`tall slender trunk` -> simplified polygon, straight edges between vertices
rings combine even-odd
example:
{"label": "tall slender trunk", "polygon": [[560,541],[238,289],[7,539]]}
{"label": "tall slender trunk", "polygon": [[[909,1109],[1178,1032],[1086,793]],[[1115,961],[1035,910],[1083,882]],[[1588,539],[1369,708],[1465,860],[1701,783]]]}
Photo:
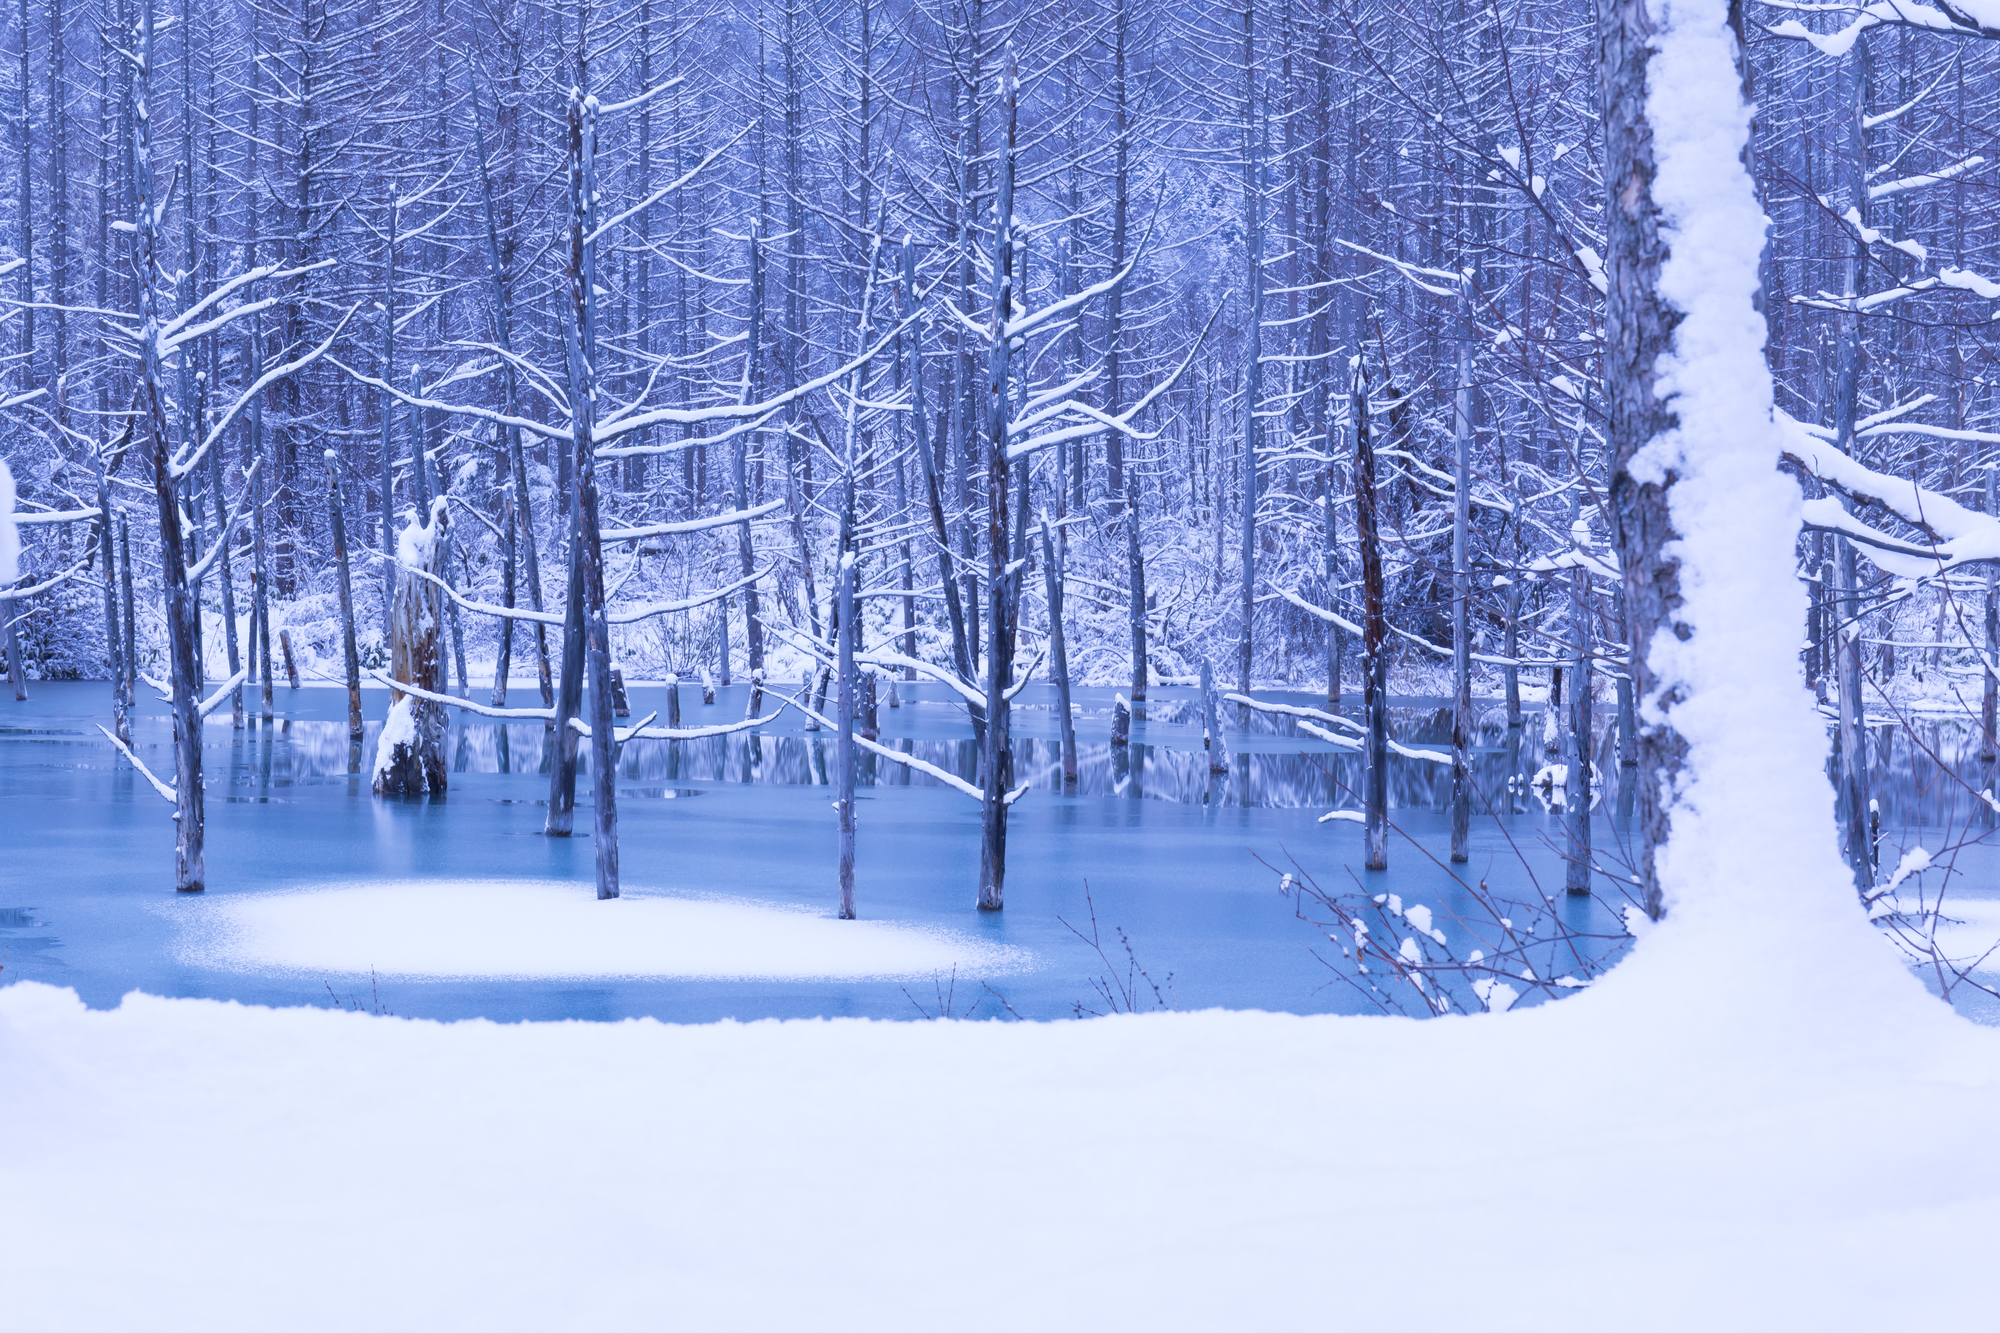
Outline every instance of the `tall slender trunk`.
{"label": "tall slender trunk", "polygon": [[1357,536],[1360,548],[1363,591],[1364,702],[1366,734],[1363,801],[1366,870],[1387,869],[1387,669],[1385,595],[1379,536],[1375,466],[1365,371],[1357,365],[1353,397],[1355,447],[1354,486]]}
{"label": "tall slender trunk", "polygon": [[1593,734],[1593,696],[1591,658],[1591,630],[1588,606],[1588,574],[1581,567],[1570,570],[1569,632],[1573,654],[1570,672],[1568,729],[1570,742],[1565,800],[1566,855],[1565,884],[1568,894],[1583,896],[1591,892],[1593,847],[1591,826]]}
{"label": "tall slender trunk", "polygon": [[[761,351],[764,297],[764,276],[760,242],[754,229],[748,245],[751,289],[742,403],[757,402],[762,383]],[[747,664],[753,682],[760,681],[764,663],[763,632],[759,594],[755,582],[747,584],[743,592]],[[738,437],[731,459],[736,508],[742,512],[750,507],[748,456],[748,435]],[[755,572],[755,554],[751,526],[746,522],[738,526],[738,553],[741,575],[748,580]],[[753,685],[750,716],[755,716],[762,692]]]}
{"label": "tall slender trunk", "polygon": [[120,583],[122,591],[123,643],[124,647],[123,668],[116,695],[115,722],[119,739],[129,744],[131,740],[130,715],[136,693],[136,609],[134,599],[129,521],[122,511],[119,515]]}
{"label": "tall slender trunk", "polygon": [[[476,69],[467,75],[473,103],[475,153],[479,165],[488,272],[496,341],[503,351],[511,353],[511,305],[500,241],[497,211],[479,100],[479,82]],[[544,611],[542,581],[524,451],[518,428],[507,425],[501,429],[506,460],[513,479],[513,517],[517,520],[524,579],[528,587],[530,608],[538,612]],[[538,684],[543,708],[553,708],[555,699],[545,621],[533,622]],[[518,416],[518,384],[513,361],[502,358],[503,410],[510,416]]]}
{"label": "tall slender trunk", "polygon": [[1057,559],[1056,547],[1052,543],[1048,524],[1045,519],[1041,526],[1041,541],[1050,638],[1051,666],[1058,713],[1064,794],[1074,794],[1078,780],[1078,764],[1071,696],[1071,687],[1063,620],[1063,591],[1064,571]]}
{"label": "tall slender trunk", "polygon": [[1841,761],[1839,794],[1843,831],[1843,850],[1858,894],[1865,897],[1874,884],[1874,858],[1869,826],[1869,781],[1866,746],[1868,741],[1862,667],[1861,610],[1858,561],[1853,542],[1840,538],[1840,558],[1836,566],[1840,597],[1836,647],[1839,655],[1836,676],[1839,701],[1839,756]]}
{"label": "tall slender trunk", "polygon": [[[101,564],[106,625],[107,669],[111,683],[116,732],[122,740],[127,738],[122,686],[124,675],[123,659],[130,646],[123,643],[120,620],[120,601],[118,591],[118,566],[115,554],[115,514],[111,506],[100,455],[96,498],[99,511],[96,540]],[[240,727],[240,689],[237,723]]]}
{"label": "tall slender trunk", "polygon": [[[364,736],[359,659],[356,638],[350,567],[342,495],[339,483],[336,451],[329,449],[325,451],[331,534],[337,576],[346,685],[348,696],[348,734],[351,745],[359,746]],[[232,637],[232,675],[234,667],[233,641]]]}
{"label": "tall slender trunk", "polygon": [[[1252,687],[1258,492],[1259,415],[1262,399],[1262,327],[1264,295],[1262,213],[1262,165],[1257,110],[1257,71],[1255,37],[1255,4],[1250,2],[1242,10],[1243,110],[1243,185],[1248,297],[1243,416],[1244,423],[1241,498],[1241,583],[1238,664],[1239,690],[1247,697]],[[1248,728],[1250,708],[1239,704],[1239,727]]]}
{"label": "tall slender trunk", "polygon": [[[1450,861],[1458,863],[1468,862],[1472,779],[1470,760],[1473,726],[1470,672],[1470,595],[1469,508],[1471,424],[1470,415],[1470,352],[1462,343],[1458,355],[1458,382],[1454,402],[1454,507],[1452,553],[1453,702],[1451,811],[1450,816]],[[1471,332],[1469,317],[1466,332]]]}
{"label": "tall slender trunk", "polygon": [[[1982,792],[1987,799],[1982,802],[1981,818],[1985,827],[1993,827],[1997,810],[1992,802],[2000,779],[2000,744],[1996,744],[1996,725],[2000,725],[2000,567],[1988,562],[1984,569],[1983,611],[1985,648],[1982,677],[1981,736],[1980,756]],[[1986,470],[1984,490],[1985,512],[1989,515],[2000,515],[2000,468],[1989,466]]]}
{"label": "tall slender trunk", "polygon": [[857,632],[854,595],[857,564],[854,551],[842,549],[837,572],[838,604],[838,697],[836,727],[836,807],[838,830],[838,862],[839,918],[845,920],[855,919],[855,728],[856,724],[855,643]]}
{"label": "tall slender trunk", "polygon": [[[619,857],[616,808],[617,748],[614,730],[594,442],[597,373],[596,364],[595,203],[597,196],[595,156],[596,99],[587,92],[586,36],[589,10],[580,4],[575,81],[569,108],[570,197],[567,272],[570,299],[566,325],[574,480],[570,596],[563,655],[563,698],[557,710],[558,750],[552,783],[547,832],[552,836],[568,835],[575,780],[575,744],[569,722],[579,698],[581,670],[572,670],[586,655],[590,674],[595,867],[599,899],[619,896]],[[558,794],[564,798],[559,826]]]}
{"label": "tall slender trunk", "polygon": [[[240,670],[241,660],[231,557],[232,534],[225,529],[218,534],[222,547],[218,561],[220,601],[224,628],[226,659],[230,678],[234,679]],[[220,447],[208,450],[208,467],[210,484],[219,513],[227,511]],[[240,730],[244,727],[243,686],[239,683],[232,688],[232,730]]]}
{"label": "tall slender trunk", "polygon": [[142,0],[132,90],[132,166],[138,249],[135,277],[139,300],[141,390],[149,435],[154,490],[161,530],[161,580],[168,635],[176,765],[176,890],[200,893],[205,887],[205,816],[202,765],[202,720],[198,711],[200,682],[196,660],[193,591],[189,586],[160,356],[161,321],[157,295],[161,269],[152,167],[152,127],[149,103],[153,40],[152,0]]}
{"label": "tall slender trunk", "polygon": [[1014,157],[1016,152],[1018,73],[1010,46],[1001,80],[1005,142],[999,155],[994,219],[993,304],[987,390],[987,549],[988,633],[983,761],[981,866],[977,907],[984,912],[1003,909],[1008,806],[1005,798],[1012,775],[1010,708],[1014,638],[1014,590],[1021,572],[1010,568],[1008,425],[1011,413],[1008,322],[1013,314]]}

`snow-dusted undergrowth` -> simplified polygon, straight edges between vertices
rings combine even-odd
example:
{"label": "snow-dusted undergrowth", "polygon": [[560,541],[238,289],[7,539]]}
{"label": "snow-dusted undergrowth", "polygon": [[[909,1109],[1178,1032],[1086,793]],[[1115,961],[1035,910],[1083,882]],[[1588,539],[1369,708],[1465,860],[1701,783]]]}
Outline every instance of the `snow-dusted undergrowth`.
{"label": "snow-dusted undergrowth", "polygon": [[967,977],[1017,972],[1033,962],[1029,953],[951,932],[878,921],[840,922],[809,910],[739,899],[674,897],[629,890],[619,899],[601,903],[569,882],[440,879],[321,885],[284,892],[225,896],[167,906],[182,928],[176,951],[186,961],[199,965],[337,976],[377,973],[410,979],[646,977],[725,978],[925,978],[955,969]]}

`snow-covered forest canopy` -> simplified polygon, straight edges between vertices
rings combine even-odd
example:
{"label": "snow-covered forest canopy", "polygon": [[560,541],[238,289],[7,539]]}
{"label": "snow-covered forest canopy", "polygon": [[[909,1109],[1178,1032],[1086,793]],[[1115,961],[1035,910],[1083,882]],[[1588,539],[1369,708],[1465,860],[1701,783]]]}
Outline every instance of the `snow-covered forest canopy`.
{"label": "snow-covered forest canopy", "polygon": [[[24,541],[5,644],[15,679],[170,677],[191,721],[205,681],[269,687],[275,668],[355,681],[381,669],[421,689],[582,718],[609,747],[611,676],[753,681],[852,727],[856,696],[922,675],[961,690],[989,747],[977,793],[1005,831],[1007,700],[1053,654],[1067,678],[1124,687],[1140,720],[1149,683],[1323,689],[1330,704],[1367,686],[1500,701],[1518,739],[1523,695],[1612,703],[1613,725],[1569,709],[1573,785],[1601,753],[1629,813],[1642,760],[1606,378],[1606,135],[1596,10],[1568,3],[1096,4],[587,2],[27,0],[7,15],[0,398]],[[1993,789],[1994,449],[2000,442],[2000,214],[1993,209],[2000,27],[1980,7],[1754,5],[1738,13],[1755,121],[1748,158],[1771,224],[1762,271],[1769,362],[1808,516],[1796,549],[1813,610],[1798,628],[1805,671],[1836,725],[1849,862],[1866,885],[1869,727],[1924,714],[1980,728],[1984,790]],[[384,774],[421,790],[426,700],[406,695],[410,769]],[[397,658],[399,560],[413,636],[429,643],[430,677]]]}

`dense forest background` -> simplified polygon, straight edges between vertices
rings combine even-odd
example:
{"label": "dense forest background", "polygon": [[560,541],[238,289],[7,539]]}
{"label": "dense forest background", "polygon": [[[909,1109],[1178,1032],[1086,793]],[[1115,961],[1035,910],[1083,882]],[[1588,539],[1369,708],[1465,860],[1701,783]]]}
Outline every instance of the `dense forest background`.
{"label": "dense forest background", "polygon": [[[178,483],[194,562],[241,507],[256,509],[198,581],[203,675],[227,678],[235,628],[261,604],[310,673],[340,669],[326,454],[346,512],[364,665],[384,661],[395,533],[439,491],[453,501],[441,576],[470,601],[561,607],[571,484],[566,340],[571,88],[593,96],[596,419],[607,585],[629,604],[695,603],[610,626],[624,674],[799,679],[831,636],[839,551],[856,551],[865,641],[942,663],[956,651],[940,555],[952,556],[970,677],[981,653],[990,475],[983,452],[997,253],[1011,253],[1012,308],[1048,316],[1018,338],[1008,374],[1027,523],[1049,522],[1067,593],[1070,671],[1082,682],[1191,679],[1206,660],[1229,685],[1355,686],[1362,557],[1354,504],[1356,402],[1372,426],[1393,676],[1400,689],[1448,689],[1458,504],[1473,673],[1481,693],[1539,688],[1580,654],[1609,700],[1624,652],[1599,390],[1604,199],[1594,10],[1571,3],[1190,5],[810,3],[163,2],[142,79],[137,1],[22,0],[4,40],[5,159],[4,449],[30,520],[14,623],[26,672],[53,679],[107,675],[109,618],[97,511],[128,511],[138,665],[165,674],[151,475],[139,449],[137,153],[151,162],[159,320],[195,309],[161,366],[166,422],[179,448],[216,441]],[[1756,172],[1771,220],[1765,303],[1781,408],[1866,467],[1982,509],[1996,420],[1995,44],[1760,5],[1746,16]],[[1880,698],[1976,716],[1989,591],[1979,569],[1887,569],[1810,530],[1799,563],[1817,593],[1801,652],[1824,697],[1835,688],[1838,625]],[[490,676],[507,622],[450,606],[453,685]],[[995,236],[1008,63],[1019,69],[1009,252]],[[1849,511],[1922,547],[1926,533],[1848,487]],[[1021,632],[1036,639],[1047,602],[1039,571],[1022,581]],[[674,533],[671,527],[772,504],[755,522]],[[517,674],[536,659],[526,628],[507,644]]]}

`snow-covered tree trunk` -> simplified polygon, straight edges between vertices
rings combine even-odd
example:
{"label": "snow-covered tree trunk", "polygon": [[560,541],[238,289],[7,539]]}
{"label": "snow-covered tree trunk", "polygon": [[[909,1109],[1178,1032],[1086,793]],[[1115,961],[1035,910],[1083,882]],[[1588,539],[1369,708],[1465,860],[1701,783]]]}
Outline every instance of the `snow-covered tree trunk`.
{"label": "snow-covered tree trunk", "polygon": [[[427,521],[416,515],[399,534],[397,584],[391,615],[391,676],[431,694],[443,693],[448,685],[442,663],[442,593],[435,579],[448,523],[447,503],[441,498],[432,502]],[[371,785],[376,795],[444,794],[448,784],[444,747],[446,724],[444,705],[418,695],[392,691],[391,707],[377,746]]]}
{"label": "snow-covered tree trunk", "polygon": [[1659,357],[1668,351],[1683,314],[1660,292],[1660,271],[1668,253],[1653,188],[1657,165],[1648,102],[1658,0],[1599,0],[1600,89],[1604,135],[1607,248],[1603,362],[1612,465],[1610,500],[1627,597],[1630,660],[1638,688],[1643,722],[1639,737],[1640,783],[1637,798],[1636,868],[1644,908],[1656,918],[1664,909],[1655,855],[1668,836],[1668,811],[1686,748],[1670,718],[1680,696],[1675,683],[1657,678],[1650,650],[1660,633],[1677,634],[1682,595],[1678,557],[1666,551],[1676,535],[1669,498],[1678,473],[1648,447],[1679,424],[1657,387]]}

